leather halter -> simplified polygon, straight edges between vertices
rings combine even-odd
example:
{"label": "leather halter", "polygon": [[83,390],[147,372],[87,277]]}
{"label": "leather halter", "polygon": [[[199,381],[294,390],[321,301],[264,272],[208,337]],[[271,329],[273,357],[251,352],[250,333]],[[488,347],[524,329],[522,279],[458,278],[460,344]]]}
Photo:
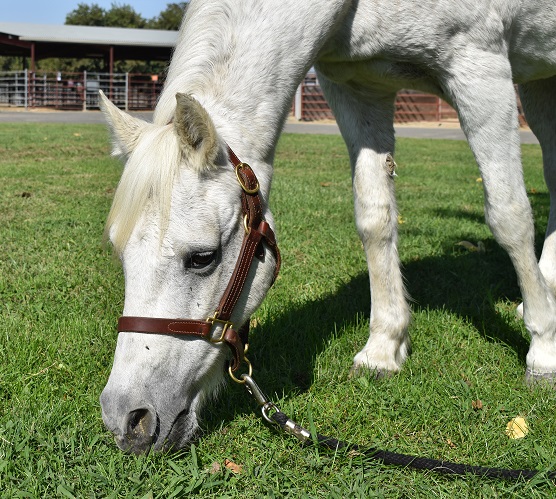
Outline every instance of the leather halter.
{"label": "leather halter", "polygon": [[[230,319],[244,286],[255,255],[260,259],[264,258],[263,241],[273,251],[276,261],[273,283],[280,269],[281,259],[274,232],[263,216],[261,198],[259,192],[259,183],[255,174],[249,165],[240,161],[228,145],[228,157],[235,169],[236,177],[242,189],[241,198],[245,234],[240,252],[233,273],[216,310],[213,315],[205,320],[153,318],[149,317],[125,316],[120,317],[118,323],[118,332],[133,332],[192,336],[216,343],[224,342],[230,347],[233,357],[229,367],[230,374],[236,371],[244,359],[248,344],[249,321],[237,331]],[[213,329],[219,325],[222,329],[219,338],[213,339]]]}

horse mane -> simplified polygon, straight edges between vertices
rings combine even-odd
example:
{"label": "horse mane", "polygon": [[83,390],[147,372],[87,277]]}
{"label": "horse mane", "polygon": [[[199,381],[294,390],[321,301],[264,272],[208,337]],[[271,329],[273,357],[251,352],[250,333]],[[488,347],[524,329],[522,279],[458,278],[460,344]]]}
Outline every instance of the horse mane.
{"label": "horse mane", "polygon": [[162,126],[148,125],[142,133],[136,147],[129,157],[115,192],[113,202],[106,222],[105,235],[110,236],[115,252],[120,255],[128,241],[134,228],[148,205],[159,214],[160,231],[161,239],[168,225],[172,190],[180,168],[181,156],[177,137],[173,130],[173,125]]}
{"label": "horse mane", "polygon": [[[241,16],[237,11],[240,6],[230,2],[221,1],[213,2],[207,0],[190,4],[186,12],[169,68],[165,84],[156,107],[153,118],[154,123],[161,124],[167,123],[172,117],[175,109],[175,94],[181,92],[193,95],[203,103],[208,91],[217,99],[225,88],[230,88],[227,84],[229,65],[232,61],[228,60],[229,54],[236,50],[240,41],[232,28],[237,25]],[[248,44],[242,47],[243,52],[249,53],[251,46]],[[233,72],[239,81],[242,72]]]}

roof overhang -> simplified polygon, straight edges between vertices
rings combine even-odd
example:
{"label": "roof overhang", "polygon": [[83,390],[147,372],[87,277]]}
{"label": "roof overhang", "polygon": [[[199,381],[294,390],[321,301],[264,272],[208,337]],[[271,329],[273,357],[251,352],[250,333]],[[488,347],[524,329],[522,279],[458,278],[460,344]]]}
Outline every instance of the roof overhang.
{"label": "roof overhang", "polygon": [[177,31],[119,28],[60,25],[50,25],[0,22],[0,55],[15,56],[30,56],[34,46],[34,58],[38,60],[51,57],[70,58],[104,58],[111,50],[115,60],[169,60],[173,48],[177,40]]}

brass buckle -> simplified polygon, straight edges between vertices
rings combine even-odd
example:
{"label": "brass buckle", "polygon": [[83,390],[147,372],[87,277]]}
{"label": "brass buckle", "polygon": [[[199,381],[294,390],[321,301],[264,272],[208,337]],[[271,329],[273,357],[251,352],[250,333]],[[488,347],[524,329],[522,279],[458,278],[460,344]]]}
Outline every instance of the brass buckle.
{"label": "brass buckle", "polygon": [[237,164],[235,168],[235,173],[238,181],[243,190],[248,194],[257,194],[260,188],[260,186],[258,180],[256,185],[255,188],[251,189],[247,186],[246,186],[244,181],[241,177],[239,173],[239,170],[245,167],[249,167],[250,168],[248,164],[242,162],[238,164]]}
{"label": "brass buckle", "polygon": [[211,323],[213,327],[217,324],[221,324],[223,328],[220,337],[217,339],[209,339],[213,343],[220,343],[224,341],[224,337],[226,332],[227,332],[228,328],[233,328],[232,322],[218,319],[218,311],[215,311],[213,316],[206,319],[206,323],[207,322]]}
{"label": "brass buckle", "polygon": [[244,227],[245,235],[247,236],[249,235],[251,231],[251,227],[249,227],[249,218],[248,214],[245,214],[243,218],[243,229]]}

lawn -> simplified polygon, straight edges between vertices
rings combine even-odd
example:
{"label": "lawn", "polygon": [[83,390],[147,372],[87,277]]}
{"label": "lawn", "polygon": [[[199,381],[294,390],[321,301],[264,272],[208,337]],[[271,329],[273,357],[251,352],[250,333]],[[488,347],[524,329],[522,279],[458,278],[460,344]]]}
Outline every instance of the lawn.
{"label": "lawn", "polygon": [[[305,426],[349,441],[394,451],[484,466],[553,470],[556,464],[556,392],[544,386],[532,390],[523,384],[528,335],[514,313],[520,294],[509,259],[493,239],[483,220],[482,183],[468,147],[464,142],[399,139],[397,148],[400,252],[415,317],[410,329],[414,351],[399,375],[383,379],[348,376],[353,356],[364,344],[368,336],[369,294],[364,254],[354,227],[347,151],[340,137],[284,135],[279,144],[271,202],[284,261],[280,278],[255,316],[250,350],[256,381],[286,413]],[[515,483],[470,477],[449,478],[431,473],[385,466],[364,457],[305,448],[266,425],[254,411],[255,405],[240,386],[232,385],[205,411],[204,435],[190,450],[171,455],[129,456],[120,452],[103,426],[98,398],[110,371],[116,338],[115,327],[123,305],[122,271],[102,239],[103,226],[121,167],[109,154],[109,139],[102,125],[1,124],[0,137],[0,497],[247,497],[556,497],[556,488],[541,478]],[[548,195],[543,179],[539,146],[523,146],[526,185],[536,217],[537,247],[541,247],[548,211]],[[530,433],[515,441],[505,434],[506,424],[515,416],[525,417]],[[471,252],[461,241],[467,241],[485,250]]]}

